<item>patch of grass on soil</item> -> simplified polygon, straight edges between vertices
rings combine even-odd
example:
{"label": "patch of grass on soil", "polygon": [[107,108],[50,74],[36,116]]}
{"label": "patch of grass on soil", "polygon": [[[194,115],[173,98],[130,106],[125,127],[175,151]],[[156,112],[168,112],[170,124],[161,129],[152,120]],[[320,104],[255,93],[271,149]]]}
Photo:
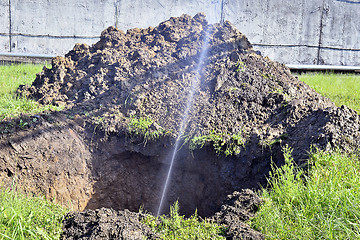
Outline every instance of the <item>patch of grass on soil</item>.
{"label": "patch of grass on soil", "polygon": [[43,65],[23,64],[13,65],[6,65],[0,66],[0,120],[7,118],[13,118],[18,116],[23,113],[34,114],[48,110],[60,110],[60,108],[51,105],[43,106],[32,100],[22,97],[17,97],[15,94],[16,90],[21,84],[26,85],[31,85],[35,78],[37,73],[42,71]]}
{"label": "patch of grass on soil", "polygon": [[189,148],[192,152],[196,149],[200,149],[206,145],[206,144],[211,143],[216,153],[216,154],[221,155],[219,154],[224,153],[226,157],[227,156],[236,154],[240,154],[241,148],[245,146],[246,139],[242,136],[242,132],[240,132],[236,134],[231,135],[223,133],[219,134],[214,131],[213,130],[210,134],[197,136],[193,137],[190,141]]}
{"label": "patch of grass on soil", "polygon": [[144,143],[146,144],[147,141],[152,141],[157,139],[166,134],[164,129],[155,123],[148,117],[141,117],[131,116],[131,117],[130,121],[128,125],[128,132],[137,136],[141,136],[144,137]]}
{"label": "patch of grass on soil", "polygon": [[266,235],[267,239],[360,239],[360,164],[359,157],[355,155],[346,155],[339,152],[329,153],[315,151],[310,157],[308,170],[301,169],[294,163],[291,157],[291,150],[287,147],[284,152],[285,160],[285,165],[278,167],[274,167],[270,175],[269,180],[270,188],[262,190],[261,195],[265,202],[260,208],[252,222],[252,226]]}
{"label": "patch of grass on soil", "polygon": [[350,108],[356,110],[360,115],[360,74],[345,74],[323,73],[308,73],[299,75],[299,79],[304,82],[310,86],[316,91],[326,97],[330,99],[338,106],[345,105]]}
{"label": "patch of grass on soil", "polygon": [[21,240],[30,239],[59,239],[60,237],[63,217],[67,210],[58,205],[51,203],[43,198],[26,196],[22,194],[6,190],[0,190],[0,239],[17,239]]}
{"label": "patch of grass on soil", "polygon": [[184,216],[179,215],[179,205],[177,201],[170,208],[170,214],[169,218],[164,215],[157,217],[149,215],[143,220],[143,223],[149,226],[155,233],[159,233],[161,239],[171,240],[172,239],[224,239],[226,238],[222,236],[223,232],[222,228],[218,225],[206,219],[202,220],[198,217],[197,213],[188,218],[184,218]]}

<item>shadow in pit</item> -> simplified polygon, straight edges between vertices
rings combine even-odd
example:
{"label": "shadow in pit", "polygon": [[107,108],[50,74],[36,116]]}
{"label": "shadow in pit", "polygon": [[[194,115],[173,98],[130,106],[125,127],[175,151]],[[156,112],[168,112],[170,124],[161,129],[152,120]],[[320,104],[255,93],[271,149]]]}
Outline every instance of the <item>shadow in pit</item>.
{"label": "shadow in pit", "polygon": [[[173,169],[164,206],[168,213],[170,207],[175,201],[179,201],[181,214],[192,215],[196,210],[200,216],[207,217],[220,210],[221,204],[228,194],[246,188],[259,188],[259,183],[265,184],[266,176],[270,168],[271,158],[278,158],[278,151],[264,150],[257,146],[252,145],[245,147],[239,155],[226,157],[215,153],[212,146],[206,146],[191,153],[189,149],[185,144],[178,152]],[[98,151],[93,156],[93,176],[96,180],[93,186],[94,192],[86,208],[92,209],[103,207],[109,207],[117,209],[127,209],[137,212],[141,207],[150,212],[156,214],[160,200],[162,189],[170,162],[169,154],[173,151],[172,147],[164,147],[170,139],[163,139],[156,142],[149,142],[141,151],[135,152],[125,146],[125,139],[118,136],[110,136],[107,142],[98,147]],[[157,152],[151,155],[147,152]],[[153,151],[147,151],[148,147]]]}

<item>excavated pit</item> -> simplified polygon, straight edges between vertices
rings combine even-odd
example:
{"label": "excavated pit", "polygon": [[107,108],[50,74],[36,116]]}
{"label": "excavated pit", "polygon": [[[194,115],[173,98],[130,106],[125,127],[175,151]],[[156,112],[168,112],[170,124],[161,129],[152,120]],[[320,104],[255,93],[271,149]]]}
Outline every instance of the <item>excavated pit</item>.
{"label": "excavated pit", "polygon": [[[104,140],[103,132],[93,133],[93,128],[85,129],[67,117],[65,113],[58,113],[39,115],[35,117],[23,117],[22,121],[30,123],[23,128],[18,125],[19,120],[0,123],[1,130],[10,132],[2,135],[0,146],[1,152],[1,182],[7,187],[11,187],[15,178],[17,188],[31,194],[41,194],[62,204],[71,207],[75,210],[96,209],[103,207],[118,209],[127,209],[136,212],[142,207],[146,210],[153,213],[157,211],[164,180],[167,174],[169,163],[169,156],[173,150],[170,137],[165,138],[160,141],[144,143],[138,139],[129,145],[129,139],[125,136],[110,135]],[[249,188],[257,188],[260,183],[265,183],[265,176],[269,169],[269,163],[258,159],[245,160],[251,148],[236,156],[223,157],[217,155],[211,145],[192,151],[185,146],[178,151],[166,201],[168,206],[179,200],[182,214],[191,215],[197,208],[199,215],[208,217],[219,211],[222,203],[226,196],[234,191]],[[265,150],[261,157],[268,159],[277,156]]]}
{"label": "excavated pit", "polygon": [[[16,176],[16,187],[30,193],[40,193],[65,205],[71,205],[77,210],[106,208],[127,209],[137,212],[141,206],[154,214],[157,210],[166,175],[193,79],[200,79],[200,84],[195,88],[194,100],[176,159],[166,199],[167,206],[179,199],[182,214],[193,214],[196,208],[201,216],[210,216],[217,212],[228,194],[248,188],[255,188],[266,184],[266,177],[272,162],[278,165],[283,164],[282,147],[288,145],[292,148],[295,161],[300,162],[305,161],[311,145],[323,150],[330,150],[337,147],[345,151],[357,150],[360,140],[360,131],[359,117],[356,112],[344,106],[339,108],[292,75],[288,68],[261,55],[253,50],[247,38],[230,23],[208,25],[203,13],[192,17],[185,15],[167,20],[154,28],[129,30],[125,33],[111,26],[102,32],[100,41],[92,46],[78,44],[64,57],[53,58],[51,69],[44,68],[37,76],[32,86],[20,86],[17,94],[29,96],[42,104],[50,103],[64,107],[63,111],[31,116],[1,122],[0,161],[0,181],[9,187]],[[204,67],[196,71],[207,34],[209,38],[208,54],[202,63]]]}
{"label": "excavated pit", "polygon": [[[165,146],[169,141],[153,143],[148,143],[141,153],[132,151],[120,151],[124,149],[122,139],[113,138],[100,147],[102,151],[95,153],[98,155],[92,163],[94,183],[93,187],[94,193],[88,203],[86,208],[93,209],[104,207],[119,209],[128,209],[135,212],[142,206],[148,211],[154,213],[158,210],[163,185],[169,166],[169,157],[173,150],[172,145]],[[216,161],[208,161],[217,155],[211,147],[206,147],[192,153],[185,147],[178,152],[172,174],[166,199],[166,208],[178,200],[181,206],[181,212],[186,215],[194,214],[196,208],[200,216],[212,216],[215,212],[220,210],[221,205],[226,196],[234,191],[249,188],[258,188],[260,183],[265,184],[265,173],[269,171],[269,166],[259,159],[252,159],[252,162],[236,157],[217,157]],[[150,149],[163,149],[155,155],[149,155]],[[264,153],[265,158],[270,158],[270,153],[267,157]]]}

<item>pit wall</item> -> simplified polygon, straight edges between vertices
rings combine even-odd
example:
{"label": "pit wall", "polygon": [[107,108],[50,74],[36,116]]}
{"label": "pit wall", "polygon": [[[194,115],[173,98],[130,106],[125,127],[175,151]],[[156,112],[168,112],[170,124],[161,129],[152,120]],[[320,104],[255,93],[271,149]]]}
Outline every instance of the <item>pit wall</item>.
{"label": "pit wall", "polygon": [[116,0],[103,0],[99,1],[91,0],[60,0],[56,1],[42,0],[0,0],[0,52],[59,55],[64,55],[77,43],[93,44],[97,41],[102,30],[111,25],[123,30],[136,27],[144,28],[155,25],[173,16],[179,16],[184,13],[194,15],[198,12],[205,12],[210,23],[214,23],[229,20],[242,32],[246,35],[253,44],[255,49],[274,60],[289,64],[317,64],[359,66],[360,51],[360,0],[297,0],[291,1],[271,0],[199,0],[195,1],[185,0],[136,0],[132,1]]}

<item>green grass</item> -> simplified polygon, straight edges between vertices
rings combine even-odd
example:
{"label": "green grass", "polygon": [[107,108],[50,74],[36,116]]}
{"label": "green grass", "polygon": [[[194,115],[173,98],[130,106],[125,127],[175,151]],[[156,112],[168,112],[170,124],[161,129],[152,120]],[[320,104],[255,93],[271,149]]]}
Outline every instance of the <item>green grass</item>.
{"label": "green grass", "polygon": [[360,162],[358,156],[354,155],[344,155],[339,152],[327,153],[317,151],[312,154],[309,160],[309,169],[302,169],[296,166],[291,157],[291,151],[287,147],[284,152],[285,160],[285,165],[279,168],[274,167],[270,175],[269,180],[270,188],[262,190],[261,195],[265,202],[260,208],[255,217],[251,223],[253,227],[266,235],[268,239],[360,239]]}
{"label": "green grass", "polygon": [[48,110],[60,110],[60,108],[51,105],[45,106],[41,106],[36,102],[32,100],[27,99],[23,97],[16,97],[15,92],[19,85],[31,85],[35,78],[37,73],[42,71],[43,65],[20,64],[18,65],[8,65],[0,66],[0,120],[7,118],[13,118],[18,116],[23,113],[28,114],[34,114],[42,112]]}
{"label": "green grass", "polygon": [[[130,121],[128,125],[128,129],[129,133],[134,135],[136,136],[140,136],[144,138],[144,142],[145,146],[148,141],[152,141],[158,139],[166,134],[165,130],[161,127],[157,125],[148,117],[141,117],[131,116]],[[156,125],[157,127],[154,126]]]}
{"label": "green grass", "polygon": [[207,144],[212,144],[213,147],[217,155],[223,154],[224,152],[225,156],[236,155],[240,153],[242,147],[246,147],[245,146],[246,139],[242,136],[242,132],[239,132],[236,134],[231,135],[223,133],[216,133],[214,130],[209,133],[211,134],[195,136],[190,139],[189,148],[192,153],[196,149],[201,149]]}
{"label": "green grass", "polygon": [[67,210],[42,198],[36,197],[29,197],[22,194],[11,191],[1,190],[0,193],[0,240],[13,239],[13,240],[42,239],[59,239],[61,232],[62,223],[63,217]]}
{"label": "green grass", "polygon": [[196,239],[226,239],[222,235],[224,230],[218,225],[206,219],[200,220],[196,213],[188,218],[184,218],[184,216],[179,215],[179,205],[176,201],[173,206],[170,207],[170,216],[168,217],[164,216],[156,217],[149,215],[142,221],[151,228],[155,233],[159,233],[161,239],[169,240],[176,239],[187,239],[191,240]]}
{"label": "green grass", "polygon": [[330,99],[338,106],[345,105],[350,108],[356,111],[360,114],[360,74],[345,74],[323,73],[308,73],[306,74],[299,75],[299,79],[304,82],[310,86],[316,91],[326,97]]}

